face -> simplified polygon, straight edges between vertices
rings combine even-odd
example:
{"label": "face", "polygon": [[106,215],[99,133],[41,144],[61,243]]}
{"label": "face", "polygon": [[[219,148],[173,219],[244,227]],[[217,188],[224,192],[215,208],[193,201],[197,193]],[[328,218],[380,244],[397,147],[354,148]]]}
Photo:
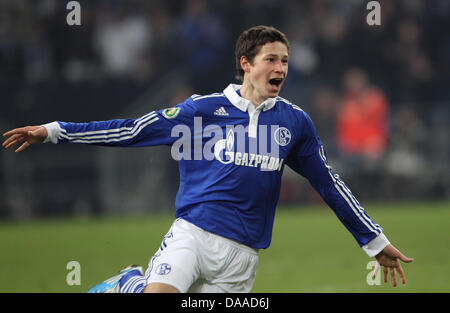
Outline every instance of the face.
{"label": "face", "polygon": [[241,65],[244,70],[244,78],[243,87],[252,102],[256,102],[260,103],[269,98],[274,98],[278,95],[286,77],[288,72],[288,57],[289,59],[288,48],[281,42],[270,42],[262,46],[258,54],[256,55],[251,63],[244,57],[241,58]]}

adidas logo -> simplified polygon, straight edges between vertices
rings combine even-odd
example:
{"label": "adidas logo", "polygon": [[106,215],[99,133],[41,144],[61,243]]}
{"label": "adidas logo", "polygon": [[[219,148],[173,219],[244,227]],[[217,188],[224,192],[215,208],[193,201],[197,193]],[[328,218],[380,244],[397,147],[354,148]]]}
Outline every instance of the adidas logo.
{"label": "adidas logo", "polygon": [[224,108],[225,107],[221,107],[215,111],[214,114],[215,115],[223,116],[227,116],[229,115]]}

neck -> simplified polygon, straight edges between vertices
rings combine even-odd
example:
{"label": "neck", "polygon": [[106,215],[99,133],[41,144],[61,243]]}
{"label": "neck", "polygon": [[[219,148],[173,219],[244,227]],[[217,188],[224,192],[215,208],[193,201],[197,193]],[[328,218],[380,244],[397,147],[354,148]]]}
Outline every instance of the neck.
{"label": "neck", "polygon": [[249,84],[244,81],[244,82],[240,90],[241,96],[242,97],[248,100],[253,104],[255,108],[257,107],[263,102],[267,99],[267,97],[263,97],[251,84]]}

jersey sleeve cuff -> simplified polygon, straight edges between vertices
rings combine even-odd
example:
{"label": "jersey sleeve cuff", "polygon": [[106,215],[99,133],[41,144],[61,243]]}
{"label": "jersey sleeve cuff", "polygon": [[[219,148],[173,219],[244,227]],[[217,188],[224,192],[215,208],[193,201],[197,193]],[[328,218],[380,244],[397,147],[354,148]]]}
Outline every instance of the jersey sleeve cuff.
{"label": "jersey sleeve cuff", "polygon": [[49,123],[42,125],[46,128],[48,135],[47,137],[44,141],[44,143],[50,142],[54,144],[57,144],[59,135],[60,135],[62,129],[61,128],[59,124],[60,123],[54,122]]}
{"label": "jersey sleeve cuff", "polygon": [[375,256],[383,250],[386,246],[390,244],[390,243],[386,236],[382,233],[380,233],[377,237],[373,239],[368,243],[366,245],[362,246],[362,249],[366,252],[369,257],[373,257]]}

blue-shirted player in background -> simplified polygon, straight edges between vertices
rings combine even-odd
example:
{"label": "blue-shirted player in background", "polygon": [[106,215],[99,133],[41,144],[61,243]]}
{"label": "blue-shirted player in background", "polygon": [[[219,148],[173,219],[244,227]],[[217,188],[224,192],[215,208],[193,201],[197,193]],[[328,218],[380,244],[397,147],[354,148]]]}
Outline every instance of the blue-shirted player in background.
{"label": "blue-shirted player in background", "polygon": [[269,247],[284,166],[288,166],[301,175],[306,177],[367,254],[378,261],[377,272],[382,265],[386,282],[389,269],[393,283],[397,286],[396,271],[403,283],[407,282],[399,261],[412,262],[391,244],[383,233],[382,228],[371,219],[345,184],[328,164],[324,148],[308,115],[301,109],[278,95],[288,72],[289,44],[284,34],[273,27],[257,26],[243,32],[238,39],[236,46],[237,77],[242,79],[242,85],[231,84],[222,92],[204,96],[194,95],[174,107],[152,112],[138,119],[130,119],[83,123],[54,122],[44,125],[19,128],[5,133],[4,148],[10,148],[22,142],[16,152],[22,151],[31,144],[43,142],[89,144],[128,147],[172,145],[172,157],[179,159],[180,185],[176,200],[176,219],[159,248],[150,260],[146,273],[140,266],[129,266],[113,277],[92,288],[91,292],[249,292],[254,284],[259,250]]}

